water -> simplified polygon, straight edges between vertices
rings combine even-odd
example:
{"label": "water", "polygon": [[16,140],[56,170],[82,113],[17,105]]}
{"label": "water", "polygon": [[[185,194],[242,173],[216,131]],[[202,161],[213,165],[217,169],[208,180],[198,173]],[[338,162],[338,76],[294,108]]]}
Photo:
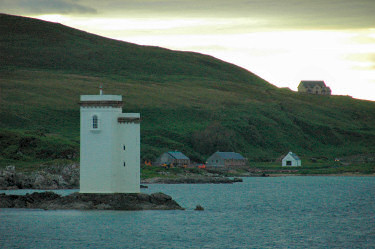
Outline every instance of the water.
{"label": "water", "polygon": [[[231,185],[224,184],[174,185],[149,185],[149,189],[142,189],[145,193],[163,192],[170,195],[187,210],[183,211],[91,211],[59,210],[55,211],[11,209],[0,209],[0,248],[375,248],[375,177],[269,177],[267,178],[245,178],[244,182]],[[199,204],[206,209],[202,212],[192,210]],[[8,193],[25,193],[21,191],[1,191]],[[66,190],[59,193],[69,194],[73,190]]]}

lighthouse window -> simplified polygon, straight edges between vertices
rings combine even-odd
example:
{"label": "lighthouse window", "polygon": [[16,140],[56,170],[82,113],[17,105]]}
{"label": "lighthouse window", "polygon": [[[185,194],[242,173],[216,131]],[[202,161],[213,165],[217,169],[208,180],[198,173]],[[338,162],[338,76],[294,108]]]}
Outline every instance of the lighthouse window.
{"label": "lighthouse window", "polygon": [[123,150],[125,151],[126,150],[126,146],[124,144],[123,146]]}
{"label": "lighthouse window", "polygon": [[92,119],[92,128],[94,129],[98,129],[98,118],[95,114]]}
{"label": "lighthouse window", "polygon": [[123,163],[124,168],[126,165],[125,160]]}

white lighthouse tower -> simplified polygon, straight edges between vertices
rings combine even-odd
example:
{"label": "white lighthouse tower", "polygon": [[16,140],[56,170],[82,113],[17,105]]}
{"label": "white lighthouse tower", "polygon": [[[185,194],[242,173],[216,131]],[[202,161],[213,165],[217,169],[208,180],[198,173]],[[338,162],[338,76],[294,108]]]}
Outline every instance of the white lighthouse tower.
{"label": "white lighthouse tower", "polygon": [[81,95],[80,100],[80,193],[140,193],[140,113],[122,113],[122,107],[123,103],[121,95],[103,95],[100,87],[100,95]]}

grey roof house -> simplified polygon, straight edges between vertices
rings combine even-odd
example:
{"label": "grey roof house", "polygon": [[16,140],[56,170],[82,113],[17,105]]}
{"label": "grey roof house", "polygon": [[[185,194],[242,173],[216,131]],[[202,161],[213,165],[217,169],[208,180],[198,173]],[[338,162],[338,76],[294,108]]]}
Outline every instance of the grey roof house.
{"label": "grey roof house", "polygon": [[173,164],[175,166],[180,166],[189,165],[190,163],[190,159],[185,155],[181,152],[177,151],[170,151],[164,153],[159,157],[156,159],[155,164],[157,165],[161,165],[165,164],[169,165]]}
{"label": "grey roof house", "polygon": [[295,154],[296,153],[290,152],[282,159],[282,166],[301,166],[301,159]]}
{"label": "grey roof house", "polygon": [[326,85],[324,81],[301,81],[298,87],[298,92],[303,93],[313,94],[324,95],[331,95],[331,91],[330,87],[326,86]]}
{"label": "grey roof house", "polygon": [[206,167],[237,167],[246,166],[247,164],[247,159],[242,156],[241,154],[234,152],[219,152],[219,151],[214,153],[207,159],[206,163]]}

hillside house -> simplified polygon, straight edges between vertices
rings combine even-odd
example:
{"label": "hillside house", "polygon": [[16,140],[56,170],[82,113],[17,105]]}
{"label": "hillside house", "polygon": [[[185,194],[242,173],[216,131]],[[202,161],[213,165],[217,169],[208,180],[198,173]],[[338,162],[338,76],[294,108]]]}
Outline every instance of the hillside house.
{"label": "hillside house", "polygon": [[247,159],[242,156],[241,154],[233,152],[216,152],[213,154],[207,159],[206,164],[207,167],[242,167],[247,165]]}
{"label": "hillside house", "polygon": [[303,93],[313,94],[324,95],[331,95],[331,89],[328,87],[326,85],[324,81],[301,81],[298,87],[298,92]]}
{"label": "hillside house", "polygon": [[301,166],[301,161],[299,157],[294,153],[293,152],[289,152],[282,160],[282,166]]}
{"label": "hillside house", "polygon": [[177,166],[188,166],[190,163],[190,159],[185,155],[181,152],[177,151],[169,151],[171,152],[166,152],[156,159],[155,164],[158,165],[164,165],[162,164]]}

